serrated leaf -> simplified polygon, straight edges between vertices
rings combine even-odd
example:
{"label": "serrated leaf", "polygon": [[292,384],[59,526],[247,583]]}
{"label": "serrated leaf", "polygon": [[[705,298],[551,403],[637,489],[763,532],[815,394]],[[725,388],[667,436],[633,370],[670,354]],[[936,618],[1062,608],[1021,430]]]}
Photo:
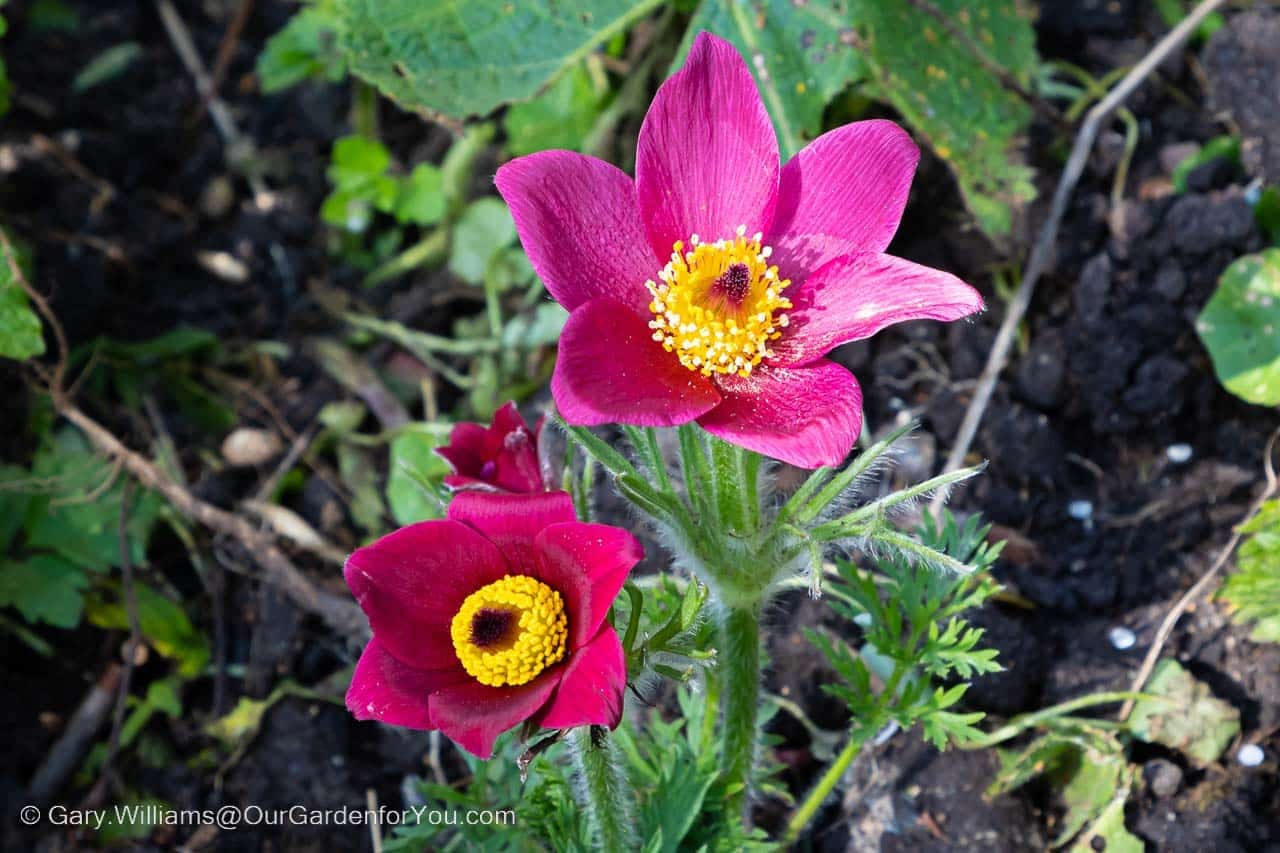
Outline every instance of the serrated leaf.
{"label": "serrated leaf", "polygon": [[31,623],[42,622],[59,628],[74,628],[79,622],[83,607],[84,590],[88,587],[88,580],[83,569],[61,557],[51,554],[39,554],[20,562],[0,562],[0,606],[13,606]]}
{"label": "serrated leaf", "polygon": [[788,0],[703,0],[690,23],[671,71],[679,69],[697,32],[707,30],[732,42],[746,59],[777,132],[782,159],[786,160],[822,131],[822,114],[828,102],[853,82],[866,75],[865,63],[850,41],[852,3],[847,0],[812,0],[803,4]]}
{"label": "serrated leaf", "polygon": [[502,104],[529,99],[600,43],[623,31],[658,6],[657,0],[599,0],[587,5],[538,0],[513,3],[508,0],[339,0],[336,6],[343,25],[341,42],[352,73],[370,82],[406,109],[436,112],[459,119],[489,113]]}
{"label": "serrated leaf", "polygon": [[1142,692],[1159,698],[1141,699],[1136,702],[1128,721],[1129,728],[1137,738],[1153,743],[1158,743],[1183,752],[1198,763],[1205,764],[1216,761],[1240,730],[1240,713],[1234,706],[1212,695],[1208,686],[1196,679],[1171,657],[1160,661]]}
{"label": "serrated leaf", "polygon": [[1236,260],[1222,273],[1217,289],[1197,319],[1196,329],[1211,357],[1216,374],[1226,389],[1247,402],[1267,406],[1280,405],[1280,248],[1274,248]]}
{"label": "serrated leaf", "polygon": [[943,24],[913,3],[859,0],[854,5],[858,31],[866,33],[867,57],[873,68],[874,91],[895,107],[915,133],[922,137],[953,170],[968,207],[988,236],[999,238],[1009,235],[1015,211],[1035,197],[1030,171],[1016,152],[1031,118],[1031,109],[974,55],[979,51],[1026,87],[1038,64],[1030,12],[1012,0],[931,0],[936,9],[967,38],[964,42],[954,37]]}
{"label": "serrated leaf", "polygon": [[[23,360],[41,355],[46,351],[40,320],[29,304],[27,296],[14,275],[6,252],[0,248],[0,357]],[[3,104],[4,88],[3,65],[0,63],[0,114],[4,113]]]}

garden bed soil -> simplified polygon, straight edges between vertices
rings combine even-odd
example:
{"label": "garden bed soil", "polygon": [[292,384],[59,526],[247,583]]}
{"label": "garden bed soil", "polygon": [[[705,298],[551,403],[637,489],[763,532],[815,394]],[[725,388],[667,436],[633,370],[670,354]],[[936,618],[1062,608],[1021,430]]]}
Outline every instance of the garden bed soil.
{"label": "garden bed soil", "polygon": [[[973,452],[991,465],[951,501],[956,513],[982,512],[1011,543],[995,573],[1012,595],[977,615],[1006,670],[976,681],[965,704],[1000,719],[1097,690],[1127,689],[1164,613],[1209,565],[1261,485],[1261,455],[1276,412],[1243,404],[1221,388],[1192,326],[1226,264],[1263,244],[1243,195],[1251,174],[1218,163],[1193,172],[1186,194],[1172,193],[1168,162],[1175,145],[1204,142],[1226,130],[1221,116],[1274,146],[1280,135],[1249,109],[1248,80],[1277,62],[1280,40],[1249,39],[1260,23],[1234,11],[1226,34],[1170,62],[1129,101],[1143,131],[1120,206],[1109,201],[1120,135],[1105,131],[1064,220],[1052,269],[1041,281],[1010,365],[996,389]],[[20,3],[9,3],[4,55],[21,89],[0,130],[0,219],[35,250],[38,278],[75,344],[103,335],[138,341],[188,323],[240,343],[271,338],[288,344],[292,355],[250,377],[277,412],[247,398],[236,401],[245,422],[271,426],[274,417],[301,431],[340,390],[305,354],[304,337],[337,328],[308,294],[311,280],[345,288],[386,314],[413,288],[451,288],[447,273],[429,273],[367,293],[329,257],[316,212],[327,189],[324,174],[330,141],[345,132],[345,88],[308,85],[266,98],[250,80],[254,57],[292,7],[260,2],[233,54],[222,92],[264,160],[276,198],[264,211],[225,164],[223,146],[149,4],[72,3],[85,23],[73,33],[31,33]],[[1261,851],[1280,847],[1280,648],[1253,643],[1208,600],[1182,620],[1165,650],[1242,712],[1243,738],[1266,750],[1264,766],[1245,769],[1232,756],[1204,769],[1169,751],[1147,747],[1138,756],[1165,784],[1144,786],[1127,808],[1127,825],[1157,850]],[[944,164],[926,153],[894,252],[954,272],[983,287],[991,309],[973,322],[901,326],[837,353],[863,382],[867,430],[877,432],[913,414],[923,421],[899,473],[928,474],[949,448],[1004,311],[989,271],[1009,262],[973,230]],[[820,813],[810,842],[816,850],[1043,850],[1061,809],[1050,787],[1036,784],[989,800],[982,794],[999,765],[992,751],[940,753],[903,733],[857,763],[850,792]],[[404,775],[425,772],[428,737],[356,722],[334,704],[291,697],[272,708],[254,744],[221,775],[185,763],[208,744],[189,720],[162,724],[178,759],[142,783],[179,808],[242,805],[360,806],[371,788],[384,804],[399,805]],[[74,849],[80,842],[68,831],[23,833],[12,817],[27,782],[88,685],[119,650],[95,631],[51,636],[60,654],[46,662],[3,634],[5,840],[7,849]],[[240,695],[264,696],[281,676],[314,685],[350,660],[351,652],[280,598],[233,575],[227,600],[227,660],[247,666],[246,680],[231,680],[223,711]],[[1074,62],[1100,74],[1140,56],[1164,28],[1146,3],[1047,3],[1038,25],[1041,55]],[[800,631],[819,622],[841,631],[827,608],[795,593],[770,613],[771,689],[796,699],[819,726],[838,729],[845,721],[840,706],[817,688],[829,674]],[[247,829],[218,841],[225,849],[366,850],[365,830],[303,830]],[[229,507],[256,488],[256,479],[202,475],[195,430],[167,408],[162,414],[203,497]],[[801,793],[821,771],[804,728],[784,713],[774,721],[789,784]],[[70,93],[71,78],[105,46],[131,40],[144,52],[124,73],[78,96]],[[1036,127],[1029,150],[1041,184],[1022,236],[1040,222],[1061,167],[1048,128]],[[213,57],[235,4],[210,1],[183,10],[202,55]],[[383,108],[384,135],[402,157],[439,143],[420,120]],[[195,251],[229,252],[250,270],[242,284],[219,279],[198,263]],[[424,329],[447,331],[453,315],[478,309],[470,298],[399,318]],[[185,551],[160,539],[153,570],[182,576]],[[98,412],[137,447],[149,436],[125,415]],[[15,428],[0,441],[4,460],[24,461],[31,452]],[[25,399],[18,372],[0,370],[0,389],[9,401]],[[1107,636],[1118,625],[1136,632],[1136,645],[1117,651]],[[213,695],[187,696],[189,718],[212,711]],[[762,802],[757,819],[774,829],[785,811]],[[1244,158],[1253,173],[1271,169],[1273,153]],[[332,496],[319,495],[298,509],[313,518]],[[1067,508],[1082,500],[1092,507],[1087,519]],[[179,840],[159,833],[155,848]],[[26,419],[10,404],[9,423]]]}

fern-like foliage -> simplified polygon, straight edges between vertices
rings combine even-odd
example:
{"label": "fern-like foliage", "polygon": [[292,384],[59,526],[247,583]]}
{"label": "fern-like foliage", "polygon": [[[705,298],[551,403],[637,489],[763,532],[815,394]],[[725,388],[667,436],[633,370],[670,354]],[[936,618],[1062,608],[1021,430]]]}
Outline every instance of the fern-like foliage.
{"label": "fern-like foliage", "polygon": [[1259,510],[1240,530],[1247,536],[1237,552],[1237,571],[1227,577],[1220,596],[1236,608],[1232,619],[1238,623],[1253,623],[1252,640],[1280,643],[1280,498],[1264,502]]}

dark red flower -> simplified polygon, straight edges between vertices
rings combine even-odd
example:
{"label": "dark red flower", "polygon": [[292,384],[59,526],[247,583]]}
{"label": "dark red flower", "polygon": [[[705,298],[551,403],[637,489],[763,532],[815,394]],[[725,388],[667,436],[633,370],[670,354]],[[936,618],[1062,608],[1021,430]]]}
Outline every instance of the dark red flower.
{"label": "dark red flower", "polygon": [[642,557],[642,546],[624,529],[576,521],[570,496],[562,492],[516,495],[464,491],[451,502],[446,520],[426,521],[396,531],[353,553],[345,566],[345,579],[370,622],[373,634],[357,665],[345,702],[354,716],[417,729],[438,730],[478,757],[489,758],[497,735],[527,720],[549,729],[589,725],[616,726],[621,719],[626,673],[624,652],[607,614],[629,571]]}
{"label": "dark red flower", "polygon": [[444,478],[445,484],[455,489],[478,488],[518,493],[545,491],[537,449],[538,435],[542,427],[542,418],[531,430],[511,401],[496,411],[488,428],[476,423],[459,423],[452,429],[449,445],[436,449],[454,468],[456,472]]}

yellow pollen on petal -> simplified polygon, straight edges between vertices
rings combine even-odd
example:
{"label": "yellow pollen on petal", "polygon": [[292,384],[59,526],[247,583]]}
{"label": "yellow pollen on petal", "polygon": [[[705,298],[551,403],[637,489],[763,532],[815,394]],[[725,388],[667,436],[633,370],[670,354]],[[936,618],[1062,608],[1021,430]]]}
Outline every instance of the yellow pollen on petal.
{"label": "yellow pollen on petal", "polygon": [[653,339],[678,357],[682,365],[703,375],[734,374],[746,378],[763,359],[774,354],[767,345],[782,336],[792,304],[782,293],[792,282],[780,278],[777,267],[769,264],[773,249],[762,245],[762,234],[747,235],[745,226],[738,227],[733,238],[707,243],[692,235],[687,245],[682,241],[675,242],[669,263],[646,285],[653,297],[649,307],[655,318],[649,321]]}
{"label": "yellow pollen on petal", "polygon": [[508,576],[486,585],[467,597],[453,618],[450,629],[452,642],[459,661],[467,673],[483,684],[491,686],[516,686],[530,682],[547,668],[563,659],[566,653],[567,631],[567,615],[561,594],[541,581],[526,575]]}

